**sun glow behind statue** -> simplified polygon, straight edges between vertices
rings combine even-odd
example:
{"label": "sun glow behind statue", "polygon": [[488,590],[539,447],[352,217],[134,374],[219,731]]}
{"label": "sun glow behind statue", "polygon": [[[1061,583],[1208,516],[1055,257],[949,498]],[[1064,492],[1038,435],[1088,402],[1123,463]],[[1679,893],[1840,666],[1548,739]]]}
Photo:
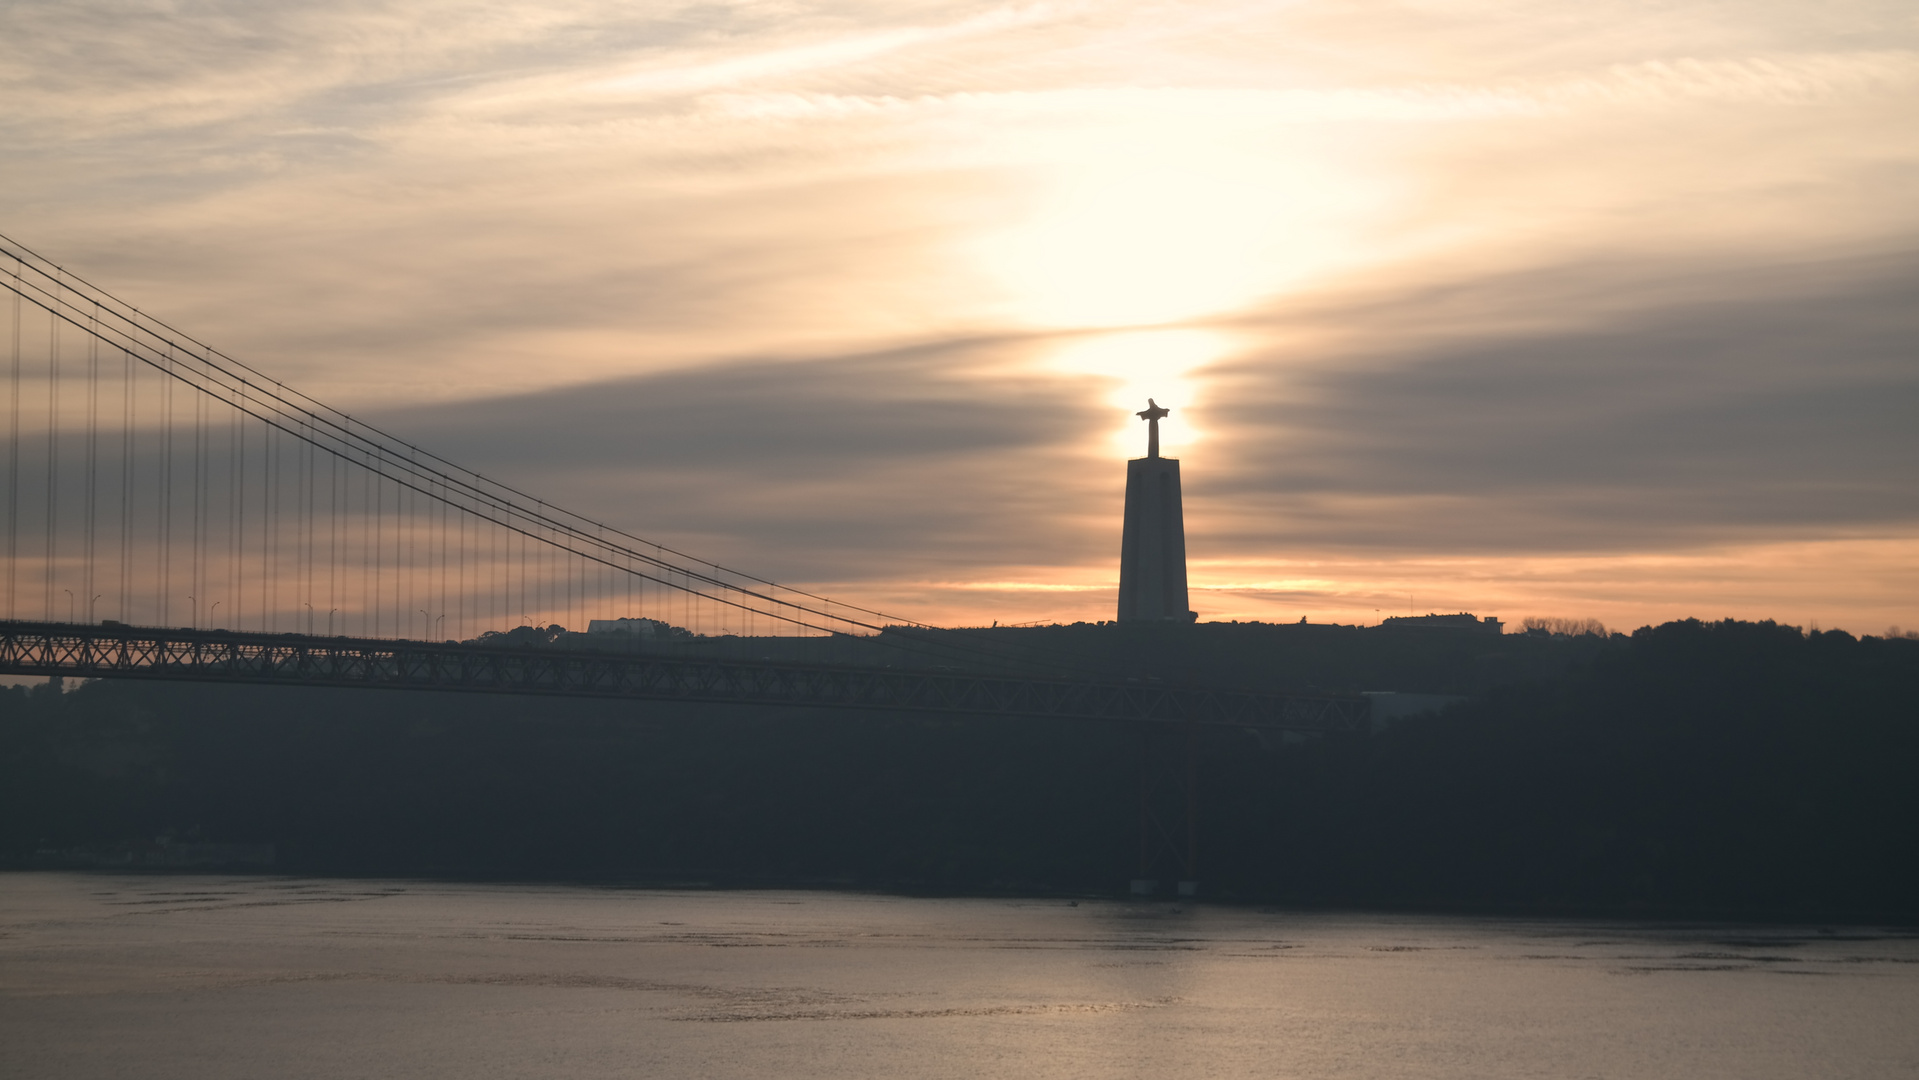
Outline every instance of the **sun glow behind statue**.
{"label": "sun glow behind statue", "polygon": [[[1161,439],[1168,457],[1205,439],[1205,433],[1192,419],[1195,409],[1203,415],[1206,398],[1204,369],[1232,353],[1234,337],[1219,331],[1183,329],[1150,329],[1098,333],[1068,341],[1053,352],[1049,365],[1062,372],[1097,378],[1103,386],[1099,401],[1113,408],[1118,418],[1150,396],[1181,405],[1161,423]],[[1105,459],[1138,456],[1140,440],[1136,426],[1117,423],[1093,452]]]}
{"label": "sun glow behind statue", "polygon": [[1026,165],[1034,193],[1027,212],[1010,228],[985,236],[976,246],[981,263],[1010,293],[1007,305],[1020,320],[1047,328],[1122,327],[1163,324],[1231,313],[1314,275],[1354,263],[1364,225],[1381,208],[1383,184],[1361,172],[1347,172],[1336,159],[1286,153],[1253,117],[1211,115],[1200,101],[1183,101],[1144,120],[1117,114],[1135,104],[1126,95],[1087,103],[1088,114]]}

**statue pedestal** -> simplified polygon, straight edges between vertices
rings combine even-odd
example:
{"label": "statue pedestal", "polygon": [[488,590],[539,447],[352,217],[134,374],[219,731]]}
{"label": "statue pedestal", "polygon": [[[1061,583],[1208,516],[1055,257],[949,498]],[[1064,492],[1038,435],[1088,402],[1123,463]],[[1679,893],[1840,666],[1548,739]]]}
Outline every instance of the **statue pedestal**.
{"label": "statue pedestal", "polygon": [[1151,456],[1128,461],[1118,612],[1119,621],[1192,622],[1197,616],[1189,607],[1179,460]]}

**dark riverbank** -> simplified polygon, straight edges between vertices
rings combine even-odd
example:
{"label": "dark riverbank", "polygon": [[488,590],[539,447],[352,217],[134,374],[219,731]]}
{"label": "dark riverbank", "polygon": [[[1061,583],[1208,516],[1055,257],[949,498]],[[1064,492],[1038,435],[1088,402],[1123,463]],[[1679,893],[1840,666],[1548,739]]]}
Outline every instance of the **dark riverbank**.
{"label": "dark riverbank", "polygon": [[[0,693],[0,850],[7,866],[66,865],[80,858],[204,844],[273,845],[274,872],[889,889],[911,892],[1109,893],[1131,875],[1137,855],[1138,733],[1100,725],[362,691],[95,682],[61,695],[41,688]],[[1812,634],[1768,624],[1676,623],[1609,640],[1430,637],[1266,627],[1193,627],[1161,654],[1212,680],[1328,690],[1386,689],[1474,693],[1472,702],[1365,737],[1280,742],[1226,729],[1200,735],[1201,878],[1209,897],[1308,906],[1711,917],[1903,920],[1919,915],[1919,797],[1911,780],[1919,763],[1919,641]],[[1095,650],[1105,627],[1009,632]],[[1108,634],[1119,663],[1139,644]]]}

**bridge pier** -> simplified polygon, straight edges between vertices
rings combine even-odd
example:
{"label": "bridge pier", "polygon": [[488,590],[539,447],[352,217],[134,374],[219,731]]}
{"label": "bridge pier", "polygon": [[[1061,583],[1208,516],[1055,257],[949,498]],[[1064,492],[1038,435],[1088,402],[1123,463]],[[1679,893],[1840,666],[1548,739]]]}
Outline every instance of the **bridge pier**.
{"label": "bridge pier", "polygon": [[1174,895],[1191,898],[1198,894],[1198,781],[1197,758],[1198,724],[1190,720],[1177,724],[1141,724],[1139,748],[1139,858],[1137,875],[1131,880],[1129,892],[1136,896],[1158,895],[1162,879],[1174,880]]}

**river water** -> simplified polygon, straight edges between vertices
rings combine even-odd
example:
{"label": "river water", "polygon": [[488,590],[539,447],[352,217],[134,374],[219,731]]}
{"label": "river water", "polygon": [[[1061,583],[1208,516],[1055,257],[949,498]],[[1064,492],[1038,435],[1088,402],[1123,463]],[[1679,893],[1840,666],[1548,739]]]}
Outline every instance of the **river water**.
{"label": "river water", "polygon": [[1285,912],[1195,904],[912,898],[812,892],[650,891],[426,882],[0,873],[0,1076],[25,1077],[848,1077],[1675,1078],[1919,1077],[1919,938],[1907,931],[1849,927],[1768,927]]}

